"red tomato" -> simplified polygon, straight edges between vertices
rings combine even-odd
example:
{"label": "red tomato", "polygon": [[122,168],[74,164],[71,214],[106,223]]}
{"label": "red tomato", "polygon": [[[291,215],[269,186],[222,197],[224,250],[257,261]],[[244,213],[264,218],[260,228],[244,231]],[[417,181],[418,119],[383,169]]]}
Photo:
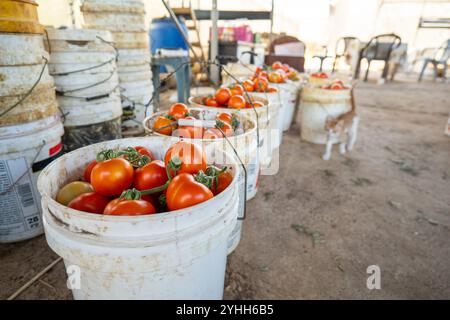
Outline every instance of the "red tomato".
{"label": "red tomato", "polygon": [[[178,130],[175,131],[173,135],[180,137],[194,139],[201,139],[203,135],[204,131],[204,128],[200,126],[180,126]],[[197,119],[191,116],[185,118],[185,119],[196,120],[198,120]]]}
{"label": "red tomato", "polygon": [[85,168],[84,175],[84,179],[86,182],[90,182],[91,178],[91,172],[93,168],[97,163],[95,160],[88,164],[89,165]]}
{"label": "red tomato", "polygon": [[160,160],[155,160],[151,162],[140,168],[136,169],[134,176],[134,187],[140,191],[150,189],[164,185],[168,179],[164,162]]}
{"label": "red tomato", "polygon": [[175,122],[175,121],[168,118],[164,116],[158,116],[155,121],[153,125],[153,130],[158,133],[170,136],[172,132],[175,127],[175,125],[170,126]]}
{"label": "red tomato", "polygon": [[[234,131],[231,125],[231,124],[222,121],[222,122],[219,123],[221,124],[219,127],[222,132],[228,137],[233,135],[234,133]],[[219,137],[223,138],[223,135],[217,128]],[[215,129],[214,127],[213,129]],[[213,131],[214,133],[214,130]]]}
{"label": "red tomato", "polygon": [[243,86],[239,84],[235,84],[231,89],[231,94],[232,96],[237,95],[243,95],[244,91],[244,90]]}
{"label": "red tomato", "polygon": [[334,83],[328,88],[331,90],[343,90],[344,88],[341,84],[335,83]]}
{"label": "red tomato", "polygon": [[246,104],[245,98],[243,96],[239,95],[235,95],[231,97],[228,102],[228,107],[234,109],[240,109],[245,108]]}
{"label": "red tomato", "polygon": [[203,202],[213,198],[213,192],[204,185],[196,181],[192,175],[187,173],[180,173],[175,177],[169,185],[167,190],[166,197],[167,206],[170,211],[177,210],[189,207]]}
{"label": "red tomato", "polygon": [[143,200],[138,200],[114,199],[108,203],[103,212],[106,215],[115,215],[132,216],[141,215],[154,214],[156,211],[154,207],[150,202]]}
{"label": "red tomato", "polygon": [[282,83],[284,80],[282,74],[281,74],[277,72],[271,72],[270,74],[269,72],[268,78],[269,82],[276,83]]}
{"label": "red tomato", "polygon": [[183,103],[176,103],[172,105],[169,110],[169,115],[177,119],[185,118],[189,112],[188,107]]}
{"label": "red tomato", "polygon": [[[180,158],[181,162],[181,169],[176,173],[187,173],[196,174],[200,170],[206,171],[206,156],[202,149],[197,145],[193,143],[186,141],[179,141],[171,146],[167,151],[164,158],[165,165],[167,166],[169,162],[172,158],[176,156]],[[172,170],[170,174],[173,174]]]}
{"label": "red tomato", "polygon": [[253,92],[254,90],[254,82],[252,80],[248,79],[243,82],[243,87],[245,90],[245,91],[249,92]]}
{"label": "red tomato", "polygon": [[220,193],[226,189],[231,183],[233,179],[233,177],[230,172],[225,171],[218,176],[218,181],[217,188],[215,182],[213,182],[212,189],[213,194],[216,195]]}
{"label": "red tomato", "polygon": [[268,82],[267,78],[264,78],[260,76],[260,77],[257,78],[254,84],[254,90],[258,92],[265,92],[268,86]]}
{"label": "red tomato", "polygon": [[267,79],[268,75],[269,74],[265,71],[261,71],[263,72],[259,73],[258,77],[264,78]]}
{"label": "red tomato", "polygon": [[231,95],[231,90],[228,88],[221,88],[217,90],[215,94],[215,98],[218,104],[221,105],[226,105],[232,94]]}
{"label": "red tomato", "polygon": [[278,70],[276,69],[281,69],[283,68],[283,64],[279,61],[277,61],[272,64],[272,69]]}
{"label": "red tomato", "polygon": [[144,155],[150,158],[151,161],[155,160],[155,156],[153,155],[151,151],[150,151],[146,148],[142,146],[137,146],[133,148],[140,153],[142,155]]}
{"label": "red tomato", "polygon": [[219,107],[219,105],[217,101],[215,100],[216,99],[211,97],[206,99],[204,104],[207,106],[212,107]]}
{"label": "red tomato", "polygon": [[84,193],[80,195],[74,199],[69,202],[68,207],[77,210],[86,212],[99,214],[103,213],[104,208],[106,207],[110,200],[106,197],[99,194],[95,192],[88,193]]}
{"label": "red tomato", "polygon": [[[256,108],[263,107],[264,105],[263,103],[258,101],[254,101],[253,104],[254,108]],[[253,108],[251,104],[249,102],[248,108]]]}
{"label": "red tomato", "polygon": [[263,71],[263,68],[259,67],[257,67],[255,71],[255,74],[258,75]]}
{"label": "red tomato", "polygon": [[233,116],[232,115],[228,113],[222,112],[217,114],[216,117],[217,120],[220,120],[227,123],[231,125],[232,124],[232,120]]}
{"label": "red tomato", "polygon": [[274,93],[278,92],[278,88],[274,87],[268,87],[267,90],[268,93]]}
{"label": "red tomato", "polygon": [[106,196],[119,196],[122,192],[130,187],[133,182],[134,170],[132,165],[126,160],[122,158],[114,158],[99,163],[92,169],[91,176],[91,183],[95,191],[100,194]]}

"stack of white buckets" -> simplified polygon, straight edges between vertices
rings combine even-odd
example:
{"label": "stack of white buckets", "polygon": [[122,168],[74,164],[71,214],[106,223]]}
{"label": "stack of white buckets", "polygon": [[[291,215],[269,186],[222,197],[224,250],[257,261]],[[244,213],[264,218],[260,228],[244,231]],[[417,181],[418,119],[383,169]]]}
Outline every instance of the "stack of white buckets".
{"label": "stack of white buckets", "polygon": [[114,45],[117,49],[118,53],[117,65],[122,99],[122,105],[124,109],[123,135],[128,136],[143,134],[142,120],[153,113],[153,105],[148,105],[153,93],[152,75],[150,65],[150,53],[145,21],[145,7],[143,1],[139,0],[85,0],[81,7],[84,28],[90,29],[109,30],[112,34]]}
{"label": "stack of white buckets", "polygon": [[0,243],[18,241],[30,238],[43,233],[40,200],[36,187],[36,181],[39,171],[59,154],[62,148],[61,137],[64,133],[57,106],[53,79],[49,75],[47,63],[48,55],[44,49],[42,33],[22,33],[18,30],[14,33],[0,33],[0,182]]}
{"label": "stack of white buckets", "polygon": [[98,142],[121,138],[121,120],[122,110],[116,63],[116,51],[111,45],[112,37],[109,31],[60,29],[47,28],[48,40],[47,46],[50,52],[50,74],[54,77],[57,93],[57,100],[63,114],[65,133],[63,138],[64,150],[69,151]]}

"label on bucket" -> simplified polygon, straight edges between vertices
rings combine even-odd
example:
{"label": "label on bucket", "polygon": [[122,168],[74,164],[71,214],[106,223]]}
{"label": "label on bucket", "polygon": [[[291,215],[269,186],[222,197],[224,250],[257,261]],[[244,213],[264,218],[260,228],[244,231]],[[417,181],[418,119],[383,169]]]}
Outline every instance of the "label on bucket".
{"label": "label on bucket", "polygon": [[15,239],[14,235],[21,233],[31,232],[40,227],[41,222],[39,206],[36,195],[37,193],[34,186],[31,170],[28,166],[25,158],[20,158],[9,160],[0,160],[0,240],[10,240],[8,236]]}

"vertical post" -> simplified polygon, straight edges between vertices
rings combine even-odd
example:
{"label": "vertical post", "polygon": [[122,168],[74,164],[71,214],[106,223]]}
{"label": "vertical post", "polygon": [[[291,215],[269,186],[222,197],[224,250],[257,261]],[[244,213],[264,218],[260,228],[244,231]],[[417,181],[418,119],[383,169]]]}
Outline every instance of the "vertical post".
{"label": "vertical post", "polygon": [[[212,24],[211,33],[210,56],[211,60],[215,60],[218,54],[218,13],[217,0],[213,0],[212,3],[211,18]],[[218,66],[214,65],[211,65],[210,70],[210,77],[212,81],[216,84],[218,84],[219,80],[219,70]]]}
{"label": "vertical post", "polygon": [[270,28],[269,43],[271,43],[273,39],[273,27],[274,11],[274,0],[272,0],[271,5],[270,23]]}

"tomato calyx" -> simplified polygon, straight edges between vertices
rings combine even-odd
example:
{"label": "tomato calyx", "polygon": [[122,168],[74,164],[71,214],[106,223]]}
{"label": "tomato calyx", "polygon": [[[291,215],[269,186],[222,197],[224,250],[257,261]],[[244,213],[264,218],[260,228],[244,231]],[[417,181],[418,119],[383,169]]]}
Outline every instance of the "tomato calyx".
{"label": "tomato calyx", "polygon": [[104,150],[98,153],[96,157],[96,162],[101,162],[122,156],[126,157],[124,158],[131,163],[133,167],[138,168],[143,166],[151,162],[152,160],[151,158],[138,152],[135,148],[131,147],[127,147],[126,149],[122,150],[114,149],[110,149]]}
{"label": "tomato calyx", "polygon": [[231,125],[234,131],[235,130],[237,129],[239,125],[239,121],[237,117],[233,114],[232,117]]}
{"label": "tomato calyx", "polygon": [[[217,167],[213,165],[211,165],[206,168],[206,172],[203,172],[203,170],[199,170],[198,174],[194,175],[194,179],[198,182],[201,183],[210,189],[210,190],[217,191],[218,181],[219,183],[219,176],[227,170],[227,167],[222,168],[222,169]],[[213,190],[213,188],[216,189],[216,190]]]}

